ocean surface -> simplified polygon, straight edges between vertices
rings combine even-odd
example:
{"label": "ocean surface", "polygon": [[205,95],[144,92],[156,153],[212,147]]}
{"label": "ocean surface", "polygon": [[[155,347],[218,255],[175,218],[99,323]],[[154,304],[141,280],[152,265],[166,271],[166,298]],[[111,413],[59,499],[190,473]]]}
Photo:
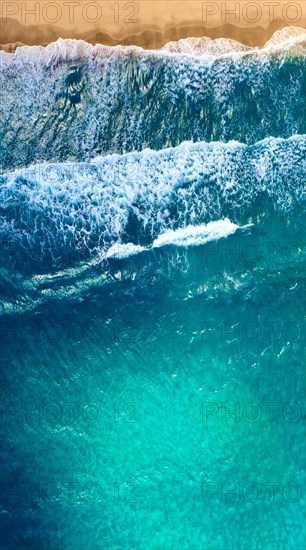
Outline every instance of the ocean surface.
{"label": "ocean surface", "polygon": [[185,39],[151,52],[137,47],[91,45],[79,40],[59,40],[45,48],[24,46],[11,53],[0,52],[0,362],[1,410],[0,549],[10,550],[302,550],[305,545],[305,321],[306,201],[305,30],[289,28],[276,32],[263,49],[251,49],[231,40]]}

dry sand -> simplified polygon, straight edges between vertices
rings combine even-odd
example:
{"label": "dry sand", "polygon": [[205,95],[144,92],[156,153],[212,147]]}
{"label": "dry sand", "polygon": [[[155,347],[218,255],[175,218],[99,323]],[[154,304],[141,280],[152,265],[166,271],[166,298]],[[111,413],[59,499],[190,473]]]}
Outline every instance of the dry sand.
{"label": "dry sand", "polygon": [[52,1],[46,0],[10,1],[2,0],[0,4],[0,48],[9,51],[13,51],[22,44],[33,45],[45,45],[60,38],[79,38],[93,44],[98,43],[109,45],[121,44],[126,45],[134,44],[146,48],[153,49],[162,47],[166,42],[183,38],[205,36],[212,38],[231,38],[250,46],[263,46],[276,30],[289,26],[305,27],[306,3],[300,0],[293,2],[286,0],[264,0],[235,2],[190,0],[144,0],[132,2],[123,0],[116,2],[111,1],[69,0]]}

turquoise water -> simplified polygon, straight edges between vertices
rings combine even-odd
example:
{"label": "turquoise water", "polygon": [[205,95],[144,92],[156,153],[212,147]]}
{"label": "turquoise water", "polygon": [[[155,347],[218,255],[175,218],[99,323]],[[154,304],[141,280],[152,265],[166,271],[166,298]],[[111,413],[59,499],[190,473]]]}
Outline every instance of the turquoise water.
{"label": "turquoise water", "polygon": [[[16,144],[10,125],[3,126],[0,191],[1,392],[1,548],[36,550],[171,550],[301,550],[305,542],[305,145],[302,90],[303,58],[292,51],[220,58],[157,55],[137,52],[130,61],[128,52],[73,59],[73,71],[83,83],[77,94],[75,78],[67,79],[68,54],[49,60],[31,60],[31,47],[21,59],[5,53],[2,76],[7,87],[6,120],[20,116],[20,82],[39,90],[42,74],[48,73],[39,101],[34,94],[23,101],[20,133],[14,121]],[[148,119],[141,107],[145,92],[136,86],[135,72],[126,69],[130,62],[149,82]],[[189,96],[190,83],[182,82],[172,67],[187,67],[197,84]],[[116,103],[122,118],[96,107],[108,98]],[[204,98],[208,91],[218,104],[219,119]],[[169,113],[175,132],[162,117],[168,100],[174,107]],[[62,86],[67,89],[65,106],[57,108]],[[221,74],[232,79],[224,97]],[[186,112],[172,97],[186,95]],[[76,134],[84,145],[91,138],[88,152],[77,147]],[[67,100],[73,86],[75,97],[75,112]],[[243,93],[242,79],[258,92]],[[41,104],[53,115],[42,122]],[[112,116],[108,135],[100,122]],[[121,89],[113,88],[106,79],[120,80]],[[36,121],[30,134],[29,112]],[[115,153],[92,160],[101,152]],[[132,127],[124,108],[134,117]],[[86,125],[93,115],[97,126]]]}

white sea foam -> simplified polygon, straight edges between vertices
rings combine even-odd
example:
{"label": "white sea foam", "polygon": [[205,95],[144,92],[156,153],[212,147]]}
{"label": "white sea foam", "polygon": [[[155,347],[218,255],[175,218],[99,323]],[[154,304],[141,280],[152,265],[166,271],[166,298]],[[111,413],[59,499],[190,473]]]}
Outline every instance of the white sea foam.
{"label": "white sea foam", "polygon": [[[305,136],[294,136],[290,139],[270,138],[251,146],[237,143],[196,143],[186,142],[175,148],[158,151],[147,151],[100,157],[89,163],[42,164],[5,174],[0,179],[0,231],[2,238],[22,254],[39,256],[50,253],[54,260],[62,257],[63,251],[94,256],[106,254],[110,257],[123,257],[135,252],[141,252],[148,247],[158,247],[172,242],[180,246],[205,242],[209,238],[216,238],[237,229],[242,212],[250,208],[261,192],[265,193],[276,207],[286,213],[305,195],[304,180],[306,141]],[[121,245],[122,241],[127,241],[131,245]],[[132,244],[137,239],[137,248]]]}
{"label": "white sea foam", "polygon": [[[233,224],[228,218],[210,222],[207,225],[203,224],[196,226],[189,225],[184,228],[180,228],[176,230],[168,230],[157,237],[153,242],[152,248],[156,248],[167,245],[186,246],[198,246],[214,240],[219,240],[220,238],[224,238],[234,233],[239,227],[239,225]],[[243,229],[250,227],[250,223],[248,226],[242,226]]]}
{"label": "white sea foam", "polygon": [[256,53],[268,54],[305,46],[306,33],[304,28],[290,26],[277,31],[273,35],[262,48],[252,48],[231,39],[223,38],[212,39],[205,37],[192,37],[169,42],[158,50],[146,50],[138,46],[107,46],[100,44],[92,45],[82,40],[60,38],[56,41],[46,46],[20,46],[13,52],[0,51],[0,63],[3,68],[13,61],[19,65],[27,64],[38,65],[52,65],[59,61],[75,62],[85,57],[95,62],[95,58],[102,57],[107,58],[133,56],[141,56],[148,53],[154,57],[166,56],[201,57],[215,57],[245,55]]}
{"label": "white sea foam", "polygon": [[241,54],[250,53],[272,53],[281,50],[285,51],[296,46],[301,46],[305,45],[306,37],[305,29],[298,27],[289,26],[275,32],[262,48],[257,48],[249,47],[237,41],[226,38],[221,38],[213,39],[205,37],[192,38],[194,37],[168,42],[162,49],[162,50],[178,54],[202,56],[203,55],[209,55],[217,57],[237,53]]}
{"label": "white sea foam", "polygon": [[108,259],[124,259],[142,252],[170,245],[181,247],[198,246],[203,245],[211,241],[216,241],[222,238],[225,238],[234,233],[239,229],[243,230],[252,227],[253,223],[242,226],[233,223],[227,218],[196,226],[190,225],[186,227],[173,230],[168,230],[161,234],[153,241],[152,246],[146,247],[140,246],[133,243],[115,243],[106,253],[105,257]]}
{"label": "white sea foam", "polygon": [[265,46],[267,48],[274,46],[278,46],[282,47],[286,46],[290,46],[290,44],[293,44],[305,42],[306,38],[306,32],[305,28],[289,26],[274,32],[271,38],[267,42]]}
{"label": "white sea foam", "polygon": [[[123,153],[133,150],[141,151],[146,147],[159,150],[190,140],[209,141],[236,139],[241,142],[252,143],[270,135],[286,137],[294,133],[304,133],[304,121],[300,113],[303,106],[303,61],[291,63],[291,54],[282,49],[285,44],[294,43],[300,48],[303,34],[298,34],[295,28],[295,34],[288,38],[285,31],[267,48],[228,53],[221,55],[173,53],[166,50],[148,51],[134,47],[91,45],[75,40],[60,40],[46,47],[19,47],[15,53],[1,53],[1,84],[6,92],[0,95],[0,137],[1,141],[0,164],[3,169],[28,165],[36,161],[88,160],[94,156],[111,152]],[[223,41],[203,39],[205,44],[215,44],[220,54]],[[279,48],[281,63],[275,61],[268,51]],[[240,56],[249,55],[248,63]],[[297,51],[294,45],[292,56]],[[231,47],[232,42],[225,41]]]}
{"label": "white sea foam", "polygon": [[225,38],[219,38],[213,39],[206,37],[195,37],[197,38],[189,37],[191,38],[186,38],[175,41],[168,42],[161,50],[177,54],[206,55],[218,56],[235,52],[245,52],[254,50],[254,49],[234,40]]}

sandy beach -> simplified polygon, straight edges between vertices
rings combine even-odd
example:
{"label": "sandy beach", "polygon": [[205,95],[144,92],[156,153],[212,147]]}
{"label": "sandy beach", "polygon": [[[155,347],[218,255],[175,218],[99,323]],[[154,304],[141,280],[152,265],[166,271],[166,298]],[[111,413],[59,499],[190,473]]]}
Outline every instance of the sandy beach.
{"label": "sandy beach", "polygon": [[176,0],[145,0],[134,2],[123,1],[117,2],[98,1],[88,2],[84,0],[78,1],[54,2],[43,0],[34,2],[30,0],[23,3],[2,1],[0,8],[0,48],[13,52],[20,45],[46,45],[60,38],[69,38],[82,39],[92,44],[100,43],[105,45],[132,44],[149,49],[161,48],[167,42],[183,38],[206,36],[212,38],[231,38],[249,46],[263,46],[275,31],[290,26],[305,27],[305,18],[306,10],[305,3],[301,0],[290,3],[283,0],[276,2],[249,2],[245,1],[235,2],[190,0],[186,1]]}

